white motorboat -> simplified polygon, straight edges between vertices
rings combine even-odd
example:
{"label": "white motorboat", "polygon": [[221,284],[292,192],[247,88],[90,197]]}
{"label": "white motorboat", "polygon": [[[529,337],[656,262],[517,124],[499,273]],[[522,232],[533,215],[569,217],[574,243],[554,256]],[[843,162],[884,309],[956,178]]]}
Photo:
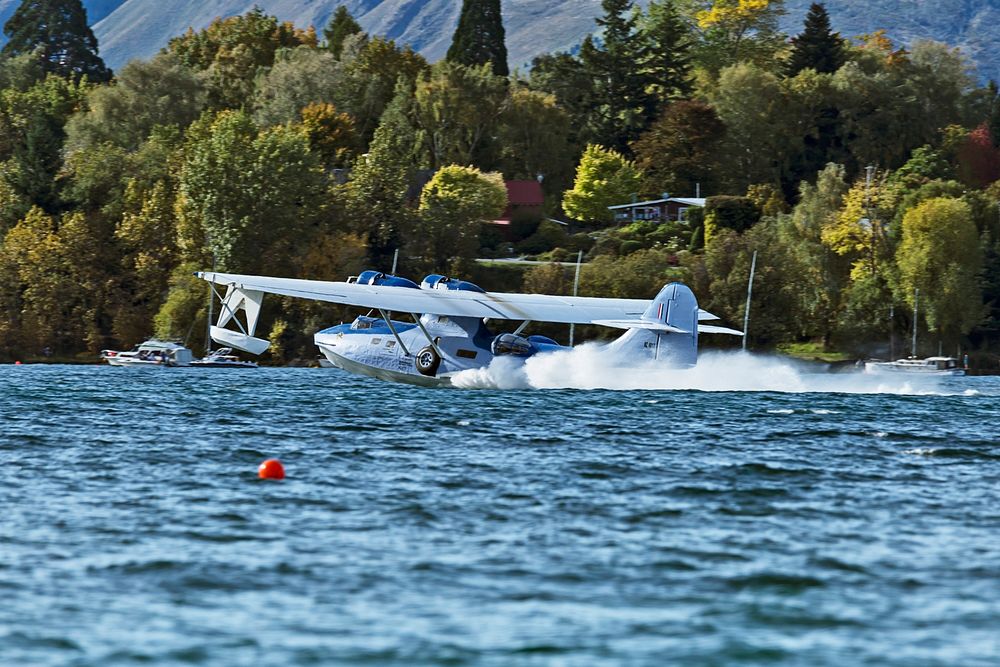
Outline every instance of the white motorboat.
{"label": "white motorboat", "polygon": [[208,353],[206,357],[191,362],[190,366],[201,367],[226,368],[256,368],[259,366],[255,362],[242,360],[238,356],[234,354],[232,349],[228,347],[223,347]]}
{"label": "white motorboat", "polygon": [[943,357],[939,356],[921,359],[913,357],[894,361],[882,361],[874,360],[865,362],[865,372],[873,374],[909,374],[923,376],[960,376],[965,375],[965,370],[959,367],[958,360],[953,357]]}
{"label": "white motorboat", "polygon": [[919,299],[919,288],[914,293],[913,328],[910,357],[893,361],[871,360],[865,362],[864,369],[866,373],[879,374],[905,374],[917,376],[965,376],[965,370],[959,366],[958,360],[953,357],[937,356],[920,359],[916,357],[917,345],[917,318]]}
{"label": "white motorboat", "polygon": [[190,366],[193,356],[191,350],[176,342],[151,339],[129,351],[103,350],[101,356],[109,365],[116,366],[141,367],[173,367]]}

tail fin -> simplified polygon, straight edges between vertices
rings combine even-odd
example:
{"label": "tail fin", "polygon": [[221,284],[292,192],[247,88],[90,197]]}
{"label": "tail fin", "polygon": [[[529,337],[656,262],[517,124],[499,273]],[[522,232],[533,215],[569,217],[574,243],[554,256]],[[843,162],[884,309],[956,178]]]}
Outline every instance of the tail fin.
{"label": "tail fin", "polygon": [[670,283],[663,287],[641,318],[640,322],[648,323],[648,327],[639,326],[632,328],[611,344],[611,349],[625,358],[642,362],[657,361],[676,368],[694,366],[697,361],[698,327],[698,302],[692,291],[683,283]]}

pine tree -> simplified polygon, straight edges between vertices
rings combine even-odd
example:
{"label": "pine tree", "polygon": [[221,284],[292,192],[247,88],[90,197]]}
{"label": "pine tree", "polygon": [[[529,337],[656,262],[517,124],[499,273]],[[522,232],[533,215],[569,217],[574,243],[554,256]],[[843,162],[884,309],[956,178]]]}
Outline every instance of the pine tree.
{"label": "pine tree", "polygon": [[104,82],[109,80],[112,74],[98,54],[97,41],[87,23],[86,11],[79,0],[23,0],[4,27],[4,33],[9,40],[0,53],[11,57],[31,52],[39,56],[44,70],[76,79],[86,76],[92,82]]}
{"label": "pine tree", "polygon": [[450,61],[466,65],[481,65],[487,62],[492,63],[493,73],[502,76],[509,75],[505,37],[499,0],[463,0],[459,21],[450,47],[445,58]]}
{"label": "pine tree", "polygon": [[832,32],[829,16],[823,4],[813,2],[805,20],[803,32],[791,40],[792,46],[791,56],[786,67],[786,75],[790,77],[794,76],[804,69],[810,68],[820,73],[834,73],[844,64],[846,58],[843,41],[839,34]]}
{"label": "pine tree", "polygon": [[337,9],[323,32],[327,47],[333,54],[335,58],[340,59],[346,37],[362,32],[362,28],[349,12],[345,6],[341,5]]}
{"label": "pine tree", "polygon": [[645,61],[645,50],[637,34],[634,4],[629,0],[602,0],[604,15],[595,21],[603,30],[600,44],[591,37],[586,38],[581,48],[580,58],[585,68],[595,83],[594,99],[595,107],[590,119],[590,137],[593,142],[609,148],[613,148],[626,155],[630,153],[629,144],[641,134],[655,116],[655,98],[648,92],[649,76],[636,65]]}
{"label": "pine tree", "polygon": [[684,21],[676,5],[675,0],[662,0],[658,2],[654,0],[649,4],[646,15],[640,23],[639,32],[645,44],[645,69],[649,77],[649,87],[662,102],[684,97],[691,89],[690,79],[692,36],[691,29]]}

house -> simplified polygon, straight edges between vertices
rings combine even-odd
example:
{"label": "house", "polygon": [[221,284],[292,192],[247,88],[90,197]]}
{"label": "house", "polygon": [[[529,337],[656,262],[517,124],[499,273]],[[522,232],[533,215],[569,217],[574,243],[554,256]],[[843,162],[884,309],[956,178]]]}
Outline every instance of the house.
{"label": "house", "polygon": [[607,207],[613,214],[616,223],[628,223],[643,220],[660,222],[673,221],[685,221],[687,209],[693,207],[703,208],[705,204],[705,198],[666,197],[659,199],[642,201]]}
{"label": "house", "polygon": [[519,218],[533,217],[537,220],[543,219],[544,194],[542,190],[541,183],[535,180],[514,180],[505,182],[507,193],[508,203],[500,217],[490,222],[499,227],[504,237],[509,240],[513,238],[512,221]]}

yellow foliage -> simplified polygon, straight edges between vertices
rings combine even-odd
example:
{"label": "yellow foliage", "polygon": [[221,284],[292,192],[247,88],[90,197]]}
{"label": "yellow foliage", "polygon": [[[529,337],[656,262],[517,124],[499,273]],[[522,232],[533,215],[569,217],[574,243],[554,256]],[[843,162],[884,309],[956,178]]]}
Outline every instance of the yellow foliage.
{"label": "yellow foliage", "polygon": [[695,16],[700,28],[707,29],[718,26],[752,22],[767,11],[772,4],[771,0],[718,0],[712,4],[710,9],[699,11]]}

